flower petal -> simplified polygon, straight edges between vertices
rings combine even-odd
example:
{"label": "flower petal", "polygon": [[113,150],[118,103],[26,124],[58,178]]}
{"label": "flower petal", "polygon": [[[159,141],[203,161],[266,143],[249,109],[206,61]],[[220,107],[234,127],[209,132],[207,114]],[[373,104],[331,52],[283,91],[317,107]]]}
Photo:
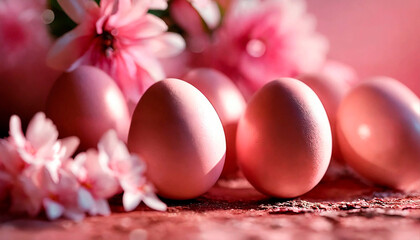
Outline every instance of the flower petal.
{"label": "flower petal", "polygon": [[165,22],[161,19],[151,14],[148,14],[143,17],[137,21],[133,22],[129,22],[129,24],[122,24],[122,22],[118,22],[118,25],[114,27],[118,27],[118,36],[128,39],[139,39],[152,37],[157,36],[165,32],[168,28]]}
{"label": "flower petal", "polygon": [[47,59],[47,65],[55,69],[62,70],[66,70],[78,59],[87,51],[90,45],[94,38],[94,25],[89,25],[89,23],[82,23],[76,27],[76,28],[59,38],[51,48],[48,54]]}
{"label": "flower petal", "polygon": [[161,80],[165,78],[165,74],[161,65],[159,61],[154,57],[153,57],[147,52],[143,49],[139,47],[132,47],[127,49],[127,52],[131,55],[138,66],[140,67],[150,75],[152,79],[156,81]]}
{"label": "flower petal", "polygon": [[107,200],[105,199],[98,199],[95,204],[96,206],[96,213],[103,216],[109,216],[111,213],[110,207]]}
{"label": "flower petal", "polygon": [[61,7],[65,12],[73,21],[77,23],[81,23],[84,20],[87,13],[88,8],[92,6],[93,3],[94,5],[94,1],[90,0],[57,0],[59,4]]}
{"label": "flower petal", "polygon": [[53,220],[57,219],[63,215],[64,211],[64,207],[60,204],[48,198],[47,198],[43,200],[43,204],[47,217],[49,220]]}
{"label": "flower petal", "polygon": [[143,195],[141,192],[132,192],[126,191],[128,192],[124,192],[123,198],[123,202],[124,210],[128,212],[134,210],[141,202]]}
{"label": "flower petal", "polygon": [[10,120],[10,131],[9,133],[14,142],[18,147],[22,148],[25,146],[26,140],[23,133],[21,126],[21,121],[19,117],[15,115],[13,115]]}
{"label": "flower petal", "polygon": [[36,150],[40,149],[45,146],[52,146],[58,138],[58,132],[55,126],[50,119],[47,119],[44,113],[40,112],[33,117],[28,126],[26,134],[27,139],[30,143],[32,147]]}
{"label": "flower petal", "polygon": [[168,5],[167,0],[152,0],[149,6],[150,9],[159,10],[163,10],[167,9]]}
{"label": "flower petal", "polygon": [[155,210],[162,211],[166,211],[167,209],[167,205],[160,200],[153,192],[149,192],[145,194],[143,201],[147,206]]}
{"label": "flower petal", "polygon": [[80,141],[78,137],[76,137],[72,136],[74,137],[69,137],[59,140],[59,141],[61,144],[61,150],[63,151],[61,154],[62,159],[66,159],[71,157],[74,153],[79,145]]}
{"label": "flower petal", "polygon": [[166,33],[160,35],[156,37],[145,40],[142,41],[142,45],[143,43],[149,51],[151,51],[154,56],[162,58],[163,57],[169,57],[174,56],[180,53],[184,50],[185,46],[185,42],[183,38],[178,34],[174,33]]}
{"label": "flower petal", "polygon": [[[129,24],[133,23],[138,20],[144,17],[148,10],[150,2],[150,0],[120,0],[119,3],[117,12],[111,16],[110,17],[108,23],[113,26],[116,27],[120,27]],[[110,0],[106,0],[104,1],[108,1]]]}
{"label": "flower petal", "polygon": [[82,187],[79,188],[77,199],[78,197],[78,204],[81,209],[85,211],[88,211],[94,206],[95,202],[95,201],[92,195],[86,188]]}

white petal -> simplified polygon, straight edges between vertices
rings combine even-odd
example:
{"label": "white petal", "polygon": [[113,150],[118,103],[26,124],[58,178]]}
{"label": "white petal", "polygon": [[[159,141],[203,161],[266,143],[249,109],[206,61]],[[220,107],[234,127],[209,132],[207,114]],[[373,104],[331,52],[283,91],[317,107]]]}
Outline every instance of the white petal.
{"label": "white petal", "polygon": [[62,159],[66,159],[72,156],[76,150],[80,143],[80,141],[78,137],[68,137],[58,141],[61,143],[62,155],[61,154]]}
{"label": "white petal", "polygon": [[143,195],[141,192],[124,192],[123,199],[123,204],[125,211],[131,211],[135,209],[140,203],[142,199]]}
{"label": "white petal", "polygon": [[21,121],[19,117],[15,115],[13,115],[10,120],[10,133],[9,133],[12,138],[17,146],[21,148],[23,148],[25,145],[26,140],[23,134],[23,132],[21,126]]}
{"label": "white petal", "polygon": [[109,216],[111,213],[111,211],[107,200],[105,199],[100,199],[96,200],[96,208],[97,214],[104,216]]}
{"label": "white petal", "polygon": [[145,194],[143,201],[147,206],[155,210],[162,211],[166,211],[167,209],[167,208],[166,204],[161,201],[153,192],[149,192]]}
{"label": "white petal", "polygon": [[57,219],[62,216],[64,211],[64,207],[60,204],[48,198],[47,198],[43,200],[43,204],[45,211],[46,214],[49,220],[53,220]]}
{"label": "white petal", "polygon": [[81,186],[78,192],[78,204],[81,209],[85,211],[89,211],[93,206],[95,203],[95,201],[92,195],[86,188],[82,187]]}

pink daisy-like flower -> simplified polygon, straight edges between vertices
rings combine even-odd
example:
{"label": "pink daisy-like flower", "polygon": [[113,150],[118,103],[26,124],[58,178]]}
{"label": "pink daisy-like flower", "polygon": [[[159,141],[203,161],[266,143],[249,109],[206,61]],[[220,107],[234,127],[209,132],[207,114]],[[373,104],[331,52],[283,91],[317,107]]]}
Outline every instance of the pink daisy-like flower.
{"label": "pink daisy-like flower", "polygon": [[301,0],[249,0],[247,1],[235,1],[226,16],[223,24],[215,36],[215,43],[211,48],[208,54],[213,55],[213,63],[215,67],[228,75],[237,83],[239,87],[247,93],[252,93],[267,82],[279,77],[291,77],[303,72],[310,72],[318,70],[323,64],[327,50],[327,40],[314,31],[315,19],[305,12],[305,2]]}
{"label": "pink daisy-like flower", "polygon": [[184,48],[185,43],[179,35],[172,33],[165,33],[167,25],[159,18],[146,12],[151,7],[151,0],[101,0],[99,6],[92,0],[58,0],[60,5],[73,21],[80,25],[60,38],[51,49],[48,58],[49,65],[55,68],[70,71],[81,65],[91,65],[99,67],[113,77],[125,95],[128,100],[136,103],[145,90],[156,81],[165,78],[163,70],[158,58],[176,55]]}

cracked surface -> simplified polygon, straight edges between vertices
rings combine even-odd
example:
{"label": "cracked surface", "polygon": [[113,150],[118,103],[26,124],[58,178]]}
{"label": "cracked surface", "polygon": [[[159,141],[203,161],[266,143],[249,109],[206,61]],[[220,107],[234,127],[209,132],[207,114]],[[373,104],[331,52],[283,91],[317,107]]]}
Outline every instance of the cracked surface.
{"label": "cracked surface", "polygon": [[349,176],[343,176],[338,179],[331,179],[323,182],[310,192],[296,199],[273,199],[256,192],[244,179],[221,181],[204,196],[190,201],[166,201],[169,207],[167,212],[155,212],[142,205],[138,207],[136,211],[128,213],[123,212],[120,199],[116,197],[111,202],[113,213],[110,217],[89,217],[80,223],[64,220],[50,222],[41,217],[33,219],[7,215],[3,209],[0,214],[0,239],[131,239],[272,239],[401,239],[420,240],[420,193],[407,194],[382,188],[369,186]]}

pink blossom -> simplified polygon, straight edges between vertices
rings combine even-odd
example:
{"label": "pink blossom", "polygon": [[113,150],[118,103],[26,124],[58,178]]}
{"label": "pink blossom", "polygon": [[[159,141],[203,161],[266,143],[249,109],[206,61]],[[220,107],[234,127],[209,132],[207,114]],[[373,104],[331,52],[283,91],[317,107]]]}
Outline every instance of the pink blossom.
{"label": "pink blossom", "polygon": [[327,43],[325,39],[314,31],[315,20],[305,12],[305,2],[301,0],[251,0],[247,1],[235,1],[226,16],[222,26],[215,34],[215,42],[206,55],[201,57],[208,58],[212,57],[214,66],[228,75],[248,94],[253,92],[267,82],[279,77],[295,76],[302,72],[316,71],[323,63],[327,49]]}
{"label": "pink blossom", "polygon": [[[58,141],[58,132],[51,120],[46,118],[44,113],[41,112],[36,114],[30,122],[27,129],[25,137],[22,131],[20,118],[15,115],[11,117],[10,124],[10,142],[15,145],[17,151],[20,157],[26,164],[35,165],[46,165],[48,168],[57,170],[60,165],[61,165],[62,161],[68,159],[74,152],[79,144],[79,139],[76,137],[69,137]],[[20,162],[17,160],[10,160],[13,162]]]}
{"label": "pink blossom", "polygon": [[78,192],[78,198],[79,206],[91,215],[109,215],[111,212],[107,199],[120,192],[120,186],[118,181],[108,166],[108,160],[107,156],[99,153],[95,150],[89,150],[85,153],[81,153],[76,156],[75,160],[71,163],[70,168],[71,172],[76,176],[81,185],[81,187]]}
{"label": "pink blossom", "polygon": [[123,204],[126,211],[134,210],[142,201],[148,206],[156,210],[165,211],[167,206],[162,202],[159,199],[155,194],[155,190],[152,184],[147,179],[145,175],[146,167],[145,162],[135,155],[130,154],[125,144],[119,140],[114,130],[111,130],[105,134],[98,145],[99,151],[105,153],[109,158],[109,164],[110,168],[118,179],[124,192],[123,199]]}
{"label": "pink blossom", "polygon": [[50,171],[46,168],[41,168],[39,172],[39,191],[42,195],[42,205],[48,218],[52,220],[65,216],[65,217],[76,221],[84,219],[84,214],[83,210],[79,208],[77,197],[77,193],[79,188],[79,184],[76,178],[72,175],[62,169],[58,170],[58,178],[54,180],[54,178]]}
{"label": "pink blossom", "polygon": [[142,201],[148,206],[156,210],[162,211],[166,211],[167,207],[156,195],[155,192],[156,191],[154,187],[146,178],[141,172],[136,172],[135,169],[132,173],[125,176],[121,179],[122,188],[124,189],[123,202],[124,209],[127,211],[130,211],[136,208]]}
{"label": "pink blossom", "polygon": [[99,67],[113,77],[129,101],[137,102],[144,91],[156,81],[164,78],[165,76],[158,58],[171,56],[180,52],[184,46],[184,41],[179,35],[172,33],[165,33],[167,27],[163,20],[147,13],[150,4],[150,0],[102,0],[99,6],[92,0],[59,0],[60,5],[73,21],[79,24],[76,28],[58,39],[50,51],[48,59],[49,65],[58,69],[70,71],[81,65],[91,65]]}
{"label": "pink blossom", "polygon": [[70,158],[78,144],[78,139],[73,137],[57,140],[58,133],[53,123],[42,113],[37,113],[30,122],[25,136],[22,131],[19,117],[13,116],[10,122],[10,137],[6,139],[0,139],[0,200],[10,195],[11,201],[10,211],[25,213],[31,216],[37,216],[43,209],[48,219],[52,220],[63,217],[78,221],[84,218],[86,212],[92,215],[107,215],[111,213],[107,199],[125,190],[123,201],[125,210],[132,210],[143,200],[149,207],[159,210],[165,210],[167,206],[157,198],[152,184],[148,182],[145,176],[145,163],[136,156],[129,153],[124,142],[118,139],[115,129],[108,131],[102,138],[98,144],[98,150],[93,149],[78,154],[75,159]]}
{"label": "pink blossom", "polygon": [[47,0],[0,0],[0,98],[0,136],[6,136],[10,117],[14,114],[18,114],[26,125],[35,113],[43,110],[48,93],[59,73],[47,67],[45,62],[47,53],[52,43],[52,39],[49,34],[47,25],[48,21],[48,15],[53,13],[46,9]]}
{"label": "pink blossom", "polygon": [[[10,175],[5,169],[0,160],[0,201],[2,200],[8,195],[9,189],[11,185],[12,179]],[[1,151],[0,153],[0,158],[1,156]]]}

